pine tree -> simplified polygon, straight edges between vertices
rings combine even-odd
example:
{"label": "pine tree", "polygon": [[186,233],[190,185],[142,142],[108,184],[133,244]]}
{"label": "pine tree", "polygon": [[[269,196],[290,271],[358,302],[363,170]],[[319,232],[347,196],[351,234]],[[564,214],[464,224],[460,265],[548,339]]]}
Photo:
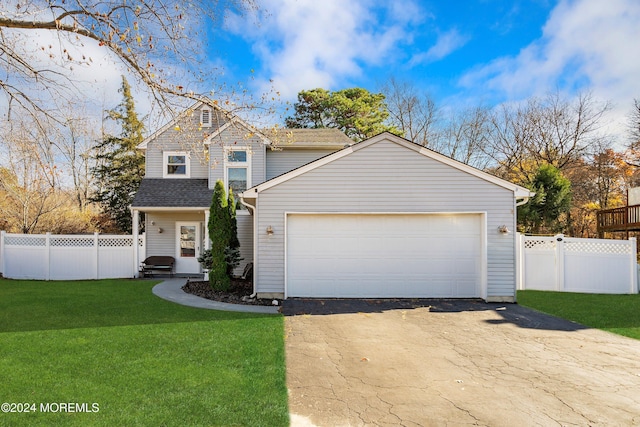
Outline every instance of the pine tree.
{"label": "pine tree", "polygon": [[98,187],[93,200],[100,203],[105,213],[119,231],[131,233],[132,227],[132,221],[129,207],[144,175],[145,165],[144,154],[136,148],[143,140],[144,125],[137,115],[130,85],[123,75],[120,92],[124,95],[122,101],[115,109],[107,111],[107,118],[116,121],[121,127],[120,136],[104,135],[102,140],[95,148],[97,152],[97,165],[93,171]]}

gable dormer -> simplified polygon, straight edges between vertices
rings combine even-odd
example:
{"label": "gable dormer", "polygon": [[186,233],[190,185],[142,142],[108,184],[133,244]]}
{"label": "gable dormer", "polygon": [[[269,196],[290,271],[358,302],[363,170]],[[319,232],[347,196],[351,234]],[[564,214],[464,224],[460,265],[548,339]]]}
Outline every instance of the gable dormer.
{"label": "gable dormer", "polygon": [[198,102],[183,112],[174,119],[145,139],[137,148],[145,151],[146,165],[145,178],[183,179],[198,178],[209,178],[209,161],[208,146],[203,143],[213,131],[215,131],[230,121],[229,113],[219,108],[214,108],[202,102]]}

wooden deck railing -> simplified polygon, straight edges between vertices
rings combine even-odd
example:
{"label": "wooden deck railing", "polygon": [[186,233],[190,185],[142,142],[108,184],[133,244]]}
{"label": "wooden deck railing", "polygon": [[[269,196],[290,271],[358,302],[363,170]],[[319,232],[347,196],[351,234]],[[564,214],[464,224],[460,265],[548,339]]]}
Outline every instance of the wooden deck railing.
{"label": "wooden deck railing", "polygon": [[632,205],[623,207],[601,210],[597,212],[597,225],[599,234],[607,231],[611,232],[616,231],[640,231],[640,205]]}

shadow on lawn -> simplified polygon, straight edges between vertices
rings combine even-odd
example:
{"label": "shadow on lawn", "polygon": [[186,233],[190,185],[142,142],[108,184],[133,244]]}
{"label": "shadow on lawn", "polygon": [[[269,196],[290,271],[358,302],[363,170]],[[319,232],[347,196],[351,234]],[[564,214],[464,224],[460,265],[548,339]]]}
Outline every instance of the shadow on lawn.
{"label": "shadow on lawn", "polygon": [[290,298],[283,301],[281,312],[286,316],[305,315],[323,315],[357,313],[380,313],[391,310],[403,310],[421,308],[428,308],[431,313],[457,313],[471,311],[494,311],[500,315],[502,319],[485,320],[491,324],[499,324],[510,323],[523,328],[565,331],[575,331],[589,328],[582,325],[530,309],[517,304],[503,303],[487,303],[479,299],[318,299]]}

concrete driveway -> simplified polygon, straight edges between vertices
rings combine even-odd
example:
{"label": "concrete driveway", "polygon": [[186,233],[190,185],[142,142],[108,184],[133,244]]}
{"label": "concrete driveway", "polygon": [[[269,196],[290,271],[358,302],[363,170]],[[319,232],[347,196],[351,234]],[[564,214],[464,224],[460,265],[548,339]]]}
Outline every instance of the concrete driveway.
{"label": "concrete driveway", "polygon": [[434,426],[445,425],[519,426],[623,426],[640,425],[640,342],[556,319],[515,305],[487,304],[475,301],[422,301],[426,307],[415,308],[405,302],[393,309],[385,303],[368,302],[302,301],[288,301],[284,306],[286,335],[287,379],[290,396],[289,401],[293,426],[349,426],[372,425]]}

